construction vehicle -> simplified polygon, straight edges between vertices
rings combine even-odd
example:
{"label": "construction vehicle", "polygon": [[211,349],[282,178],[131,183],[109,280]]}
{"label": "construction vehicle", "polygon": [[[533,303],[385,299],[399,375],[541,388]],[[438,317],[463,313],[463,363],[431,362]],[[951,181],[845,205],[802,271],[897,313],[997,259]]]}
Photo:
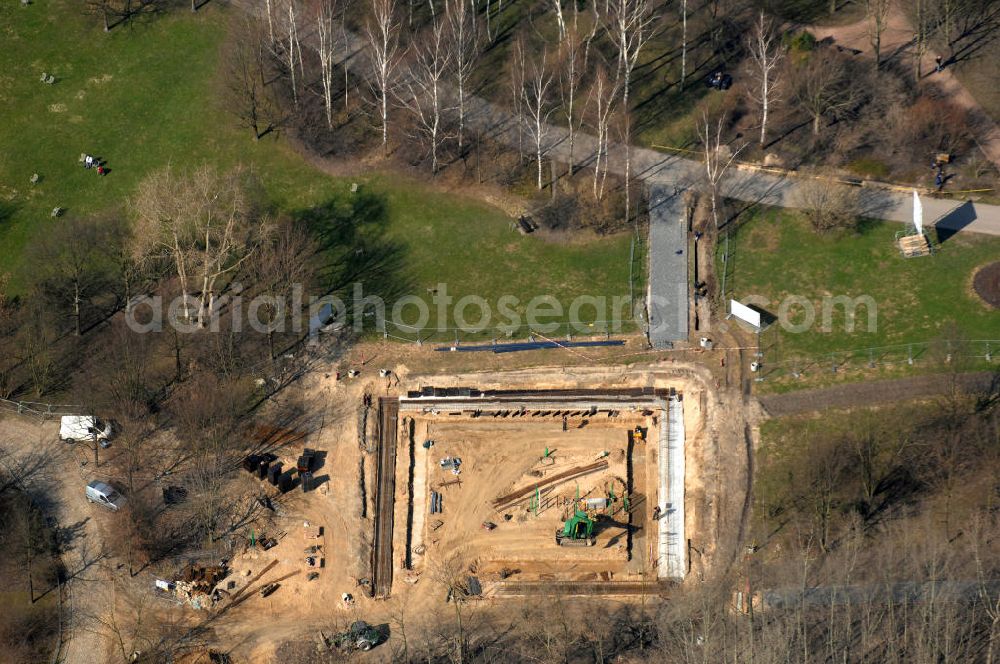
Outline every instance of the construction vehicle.
{"label": "construction vehicle", "polygon": [[595,522],[584,511],[577,509],[572,517],[565,522],[562,529],[556,531],[555,537],[557,545],[562,546],[592,546],[595,544],[594,529]]}
{"label": "construction vehicle", "polygon": [[348,630],[334,636],[333,641],[334,646],[342,650],[355,650],[368,651],[380,642],[381,638],[381,633],[376,629],[364,621],[357,621],[351,624]]}

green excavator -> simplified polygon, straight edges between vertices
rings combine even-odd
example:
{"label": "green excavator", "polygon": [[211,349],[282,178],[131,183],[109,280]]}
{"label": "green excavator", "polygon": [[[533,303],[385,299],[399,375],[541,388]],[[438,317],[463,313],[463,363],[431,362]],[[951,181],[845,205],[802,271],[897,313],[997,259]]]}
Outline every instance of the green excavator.
{"label": "green excavator", "polygon": [[593,546],[595,543],[594,531],[595,521],[588,516],[587,513],[581,510],[576,510],[574,516],[566,521],[561,529],[556,531],[555,537],[557,545],[562,546]]}

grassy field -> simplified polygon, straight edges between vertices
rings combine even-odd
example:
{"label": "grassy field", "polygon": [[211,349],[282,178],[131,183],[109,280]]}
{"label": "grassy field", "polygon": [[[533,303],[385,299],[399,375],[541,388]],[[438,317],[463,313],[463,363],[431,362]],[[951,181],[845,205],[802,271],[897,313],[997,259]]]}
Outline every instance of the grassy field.
{"label": "grassy field", "polygon": [[[276,135],[255,142],[221,103],[220,55],[231,10],[211,3],[196,15],[181,11],[142,19],[104,34],[99,17],[85,15],[72,0],[37,0],[28,6],[8,2],[0,6],[0,30],[7,48],[0,49],[0,205],[0,269],[15,272],[14,288],[24,287],[17,277],[23,247],[57,220],[49,212],[58,205],[69,215],[84,215],[124,208],[128,197],[145,174],[169,163],[181,168],[212,162],[224,168],[240,163],[256,170],[275,206],[285,212],[310,216],[323,225],[322,209],[346,198],[351,180],[363,183],[363,191],[377,201],[379,220],[366,231],[391,249],[396,290],[427,298],[429,289],[444,281],[456,296],[475,293],[491,301],[505,293],[525,301],[538,294],[551,294],[564,303],[581,294],[612,295],[628,294],[629,237],[591,238],[561,244],[516,234],[503,212],[462,195],[439,191],[397,176],[360,174],[351,178],[332,178],[313,167]],[[107,160],[112,172],[103,179],[77,162],[84,151]],[[43,72],[56,76],[55,84],[39,82]],[[348,219],[337,229],[354,231]],[[33,172],[41,177],[36,185],[29,182]]]}
{"label": "grassy field", "polygon": [[[181,168],[211,161],[225,167],[241,162],[259,169],[269,193],[279,205],[304,205],[325,195],[333,184],[276,141],[253,142],[218,102],[216,67],[226,19],[223,11],[210,7],[196,18],[182,13],[144,19],[104,34],[98,17],[81,14],[79,3],[63,0],[39,1],[22,8],[19,3],[5,3],[0,10],[6,48],[0,50],[0,102],[2,106],[0,128],[0,180],[5,209],[0,240],[0,267],[15,268],[21,248],[49,224],[59,223],[48,214],[57,205],[71,214],[85,215],[121,206],[142,177],[152,170],[170,163]],[[103,178],[81,167],[78,155],[86,152],[107,160],[111,173]],[[38,81],[43,71],[57,78],[52,86]],[[28,179],[37,172],[41,181],[33,186]]]}
{"label": "grassy field", "polygon": [[[967,339],[998,338],[998,315],[976,297],[971,288],[971,277],[976,267],[1000,257],[1000,238],[961,233],[948,239],[931,258],[903,259],[894,245],[894,233],[903,227],[899,224],[868,222],[861,233],[820,236],[799,216],[782,210],[764,209],[754,213],[731,239],[733,256],[727,278],[727,297],[734,296],[741,300],[754,294],[767,299],[762,308],[777,316],[782,302],[789,296],[799,296],[811,302],[817,320],[807,331],[798,333],[786,330],[778,321],[765,334],[765,344],[773,347],[779,357],[820,353],[932,340],[945,334],[954,322]],[[877,307],[877,324],[869,330],[866,308],[858,308],[854,332],[848,331],[842,307],[834,307],[828,331],[822,329],[823,297],[844,295],[849,297],[870,296]],[[790,303],[787,320],[793,324],[804,322],[806,307]],[[720,241],[720,255],[726,242]]]}

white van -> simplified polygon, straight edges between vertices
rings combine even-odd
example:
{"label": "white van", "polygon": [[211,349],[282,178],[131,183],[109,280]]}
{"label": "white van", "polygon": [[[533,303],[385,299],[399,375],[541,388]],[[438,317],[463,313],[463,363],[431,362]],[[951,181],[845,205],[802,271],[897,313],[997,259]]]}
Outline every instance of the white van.
{"label": "white van", "polygon": [[92,416],[62,416],[60,424],[60,439],[67,442],[88,441],[99,441],[103,447],[107,447],[113,432],[111,424]]}
{"label": "white van", "polygon": [[86,497],[89,502],[99,504],[113,511],[117,511],[124,506],[125,500],[112,486],[104,482],[93,480],[86,487]]}

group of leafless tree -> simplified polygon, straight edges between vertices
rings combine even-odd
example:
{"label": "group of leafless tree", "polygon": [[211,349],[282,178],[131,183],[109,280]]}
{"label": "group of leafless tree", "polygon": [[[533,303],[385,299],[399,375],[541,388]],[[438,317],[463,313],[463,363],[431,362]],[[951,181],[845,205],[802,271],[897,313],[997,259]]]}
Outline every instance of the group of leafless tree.
{"label": "group of leafless tree", "polygon": [[[94,463],[128,495],[128,507],[120,522],[122,537],[113,539],[130,572],[189,546],[214,545],[244,526],[259,510],[253,487],[242,484],[236,471],[244,454],[269,444],[253,425],[267,396],[288,384],[309,360],[303,344],[308,330],[308,295],[328,293],[343,275],[336,263],[338,252],[354,255],[354,246],[321,245],[320,235],[308,223],[331,226],[340,218],[321,209],[307,220],[272,211],[252,171],[240,167],[226,172],[206,166],[185,171],[169,166],[144,178],[125,209],[98,217],[66,218],[25,248],[32,259],[17,276],[20,292],[11,296],[6,276],[0,306],[0,341],[5,351],[0,370],[4,398],[74,404],[80,411],[117,421],[116,444],[106,453],[93,444]],[[186,488],[191,499],[176,508],[164,510],[161,488],[172,483]],[[365,224],[354,205],[372,206],[361,194],[344,203],[330,203],[359,228]],[[265,326],[261,331],[248,328],[247,316]],[[352,274],[364,273],[364,264],[351,265]],[[300,311],[291,307],[297,298],[305,303]],[[284,416],[272,412],[265,418],[271,422]]]}
{"label": "group of leafless tree", "polygon": [[[404,5],[393,0],[268,0],[261,13],[237,31],[227,76],[234,111],[257,139],[279,126],[292,126],[322,153],[395,155],[410,164],[425,164],[433,176],[445,171],[460,178],[470,176],[470,162],[482,182],[484,161],[500,185],[551,187],[553,200],[590,193],[589,208],[606,206],[610,172],[617,216],[624,220],[636,212],[632,146],[636,127],[664,114],[652,106],[677,102],[688,107],[706,94],[702,85],[691,86],[687,79],[723,69],[732,71],[738,85],[719,104],[707,99],[689,136],[701,136],[701,151],[760,159],[774,151],[789,166],[856,166],[864,175],[914,177],[911,166],[935,152],[962,154],[974,151],[974,121],[964,110],[921,90],[904,71],[906,61],[881,49],[891,6],[884,0],[864,2],[874,58],[810,41],[778,7],[760,8],[738,0],[719,0],[702,5],[648,0],[613,0],[591,3],[451,2]],[[957,54],[990,23],[963,1],[921,6],[911,53],[915,58],[929,43]],[[680,73],[669,70],[666,92],[655,92],[659,59],[679,58]],[[725,170],[707,165],[707,188],[715,192]],[[753,145],[740,136],[754,134]]]}
{"label": "group of leafless tree", "polygon": [[[530,9],[522,6],[458,1],[405,7],[394,0],[301,2],[297,0],[269,0],[260,16],[239,27],[231,51],[226,77],[233,111],[257,139],[282,124],[295,124],[301,134],[319,134],[308,105],[321,102],[323,119],[330,133],[343,133],[352,123],[370,127],[374,145],[361,141],[361,149],[376,147],[383,156],[394,152],[427,164],[432,175],[459,161],[467,168],[471,154],[476,151],[477,172],[485,151],[517,142],[516,169],[531,168],[536,191],[552,181],[545,168],[551,160],[565,163],[568,176],[578,173],[579,137],[584,131],[588,139],[583,158],[594,156],[589,188],[596,202],[605,199],[611,144],[624,144],[625,184],[632,181],[630,152],[632,87],[645,48],[656,31],[658,8],[649,0],[618,0],[588,5],[555,3],[539,13],[537,29],[516,25],[502,36],[499,20]],[[500,114],[484,100],[490,87],[507,102]],[[624,206],[632,207],[632,186],[624,187]],[[566,144],[557,157],[550,152],[557,141]]]}
{"label": "group of leafless tree", "polygon": [[21,475],[25,468],[12,468],[6,455],[0,461],[0,581],[8,598],[0,615],[0,643],[4,644],[5,656],[14,661],[40,661],[49,657],[56,642],[58,626],[58,605],[52,601],[39,602],[57,587],[59,570],[55,535],[48,525],[34,494],[35,488],[26,484]]}

